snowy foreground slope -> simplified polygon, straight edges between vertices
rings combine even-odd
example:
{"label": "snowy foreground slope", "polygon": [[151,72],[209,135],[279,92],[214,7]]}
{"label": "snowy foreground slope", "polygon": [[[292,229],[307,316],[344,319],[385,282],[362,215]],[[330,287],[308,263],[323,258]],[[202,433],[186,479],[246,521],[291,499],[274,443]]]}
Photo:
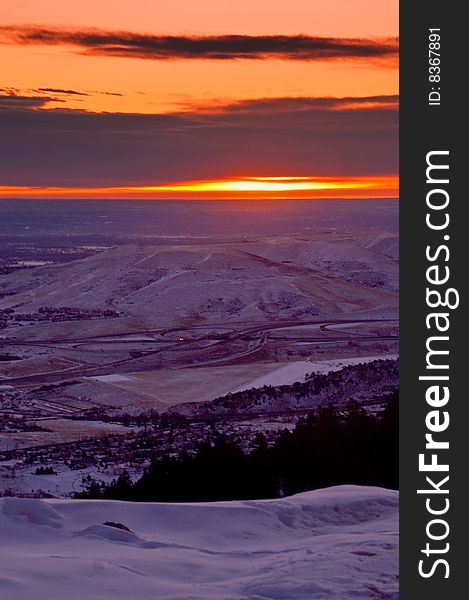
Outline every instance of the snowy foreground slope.
{"label": "snowy foreground slope", "polygon": [[[170,504],[0,498],[0,597],[10,600],[232,600],[296,600],[365,598],[398,599],[398,492],[369,487],[341,486],[302,494],[280,500],[184,504]],[[104,525],[105,521],[119,522],[131,529],[133,533]]]}

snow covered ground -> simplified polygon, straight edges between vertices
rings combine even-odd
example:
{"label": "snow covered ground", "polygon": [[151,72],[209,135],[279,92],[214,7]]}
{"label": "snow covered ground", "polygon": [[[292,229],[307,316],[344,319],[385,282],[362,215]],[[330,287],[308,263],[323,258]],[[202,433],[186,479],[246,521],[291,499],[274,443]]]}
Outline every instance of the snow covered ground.
{"label": "snow covered ground", "polygon": [[101,381],[106,383],[125,382],[131,381],[131,378],[125,375],[119,374],[112,374],[108,375],[98,376],[91,378],[97,381]]}
{"label": "snow covered ground", "polygon": [[[47,465],[53,468],[56,474],[35,475],[36,466],[24,465],[21,459],[0,462],[0,490],[7,493],[20,496],[41,493],[61,497],[70,497],[73,493],[87,489],[89,482],[87,477],[108,483],[116,479],[125,469],[133,475],[136,470],[131,465],[127,464],[120,466],[111,465],[106,468],[101,468],[94,465],[77,469],[72,469],[59,463]],[[141,476],[142,468],[137,474]]]}
{"label": "snow covered ground", "polygon": [[333,371],[337,371],[347,366],[370,362],[381,359],[382,360],[390,359],[394,360],[398,358],[397,354],[383,355],[375,356],[344,358],[331,360],[317,361],[295,361],[274,369],[270,372],[262,376],[247,382],[241,386],[231,391],[233,393],[255,388],[259,389],[265,386],[272,386],[289,385],[298,382],[304,382],[306,374],[325,374]]}
{"label": "snow covered ground", "polygon": [[[158,600],[294,600],[378,598],[392,600],[398,599],[398,492],[372,487],[341,486],[301,494],[279,500],[186,504],[133,503],[102,501],[50,500],[0,498],[0,596],[9,600],[117,600],[121,599]],[[121,523],[132,531],[127,531],[103,524],[107,521]]]}

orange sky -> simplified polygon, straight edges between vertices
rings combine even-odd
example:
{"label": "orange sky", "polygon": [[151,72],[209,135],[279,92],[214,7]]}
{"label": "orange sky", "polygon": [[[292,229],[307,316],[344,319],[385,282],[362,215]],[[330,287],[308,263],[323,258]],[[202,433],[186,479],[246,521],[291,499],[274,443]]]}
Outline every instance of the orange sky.
{"label": "orange sky", "polygon": [[[342,62],[238,61],[151,61],[105,57],[83,57],[68,46],[0,46],[0,62],[2,66],[2,86],[21,90],[45,87],[87,91],[91,96],[62,98],[66,107],[99,111],[152,112],[173,110],[199,101],[286,96],[359,96],[397,93],[398,80],[397,69],[360,62],[346,64]],[[319,36],[388,38],[397,36],[397,0],[290,0],[286,2],[273,2],[269,0],[238,0],[229,2],[210,0],[119,0],[83,0],[78,3],[65,0],[18,0],[0,4],[0,24],[36,24],[69,27],[90,27],[165,35],[196,34],[212,35],[241,33],[245,35],[300,34]],[[110,96],[95,92],[118,92],[123,96]]]}
{"label": "orange sky", "polygon": [[[197,110],[244,100],[287,98],[390,96],[398,93],[398,72],[396,60],[381,59],[287,60],[277,58],[220,60],[198,59],[159,60],[110,56],[98,56],[70,43],[53,45],[40,43],[19,44],[3,39],[0,31],[0,58],[3,94],[52,99],[39,110],[62,109],[97,112],[155,114]],[[79,2],[64,0],[16,0],[0,4],[0,26],[36,26],[69,30],[96,28],[108,32],[126,32],[165,36],[215,36],[228,35],[263,36],[279,35],[388,40],[398,36],[398,1],[393,0],[290,0],[283,2],[268,0],[105,0],[83,0]],[[315,175],[313,166],[306,176]],[[188,179],[181,173],[181,180]]]}
{"label": "orange sky", "polygon": [[15,0],[0,3],[0,22],[9,23],[90,26],[112,29],[125,29],[169,34],[188,33],[208,34],[237,32],[252,35],[278,33],[290,34],[307,33],[345,37],[390,37],[398,35],[398,3],[393,0],[244,0],[105,0]]}

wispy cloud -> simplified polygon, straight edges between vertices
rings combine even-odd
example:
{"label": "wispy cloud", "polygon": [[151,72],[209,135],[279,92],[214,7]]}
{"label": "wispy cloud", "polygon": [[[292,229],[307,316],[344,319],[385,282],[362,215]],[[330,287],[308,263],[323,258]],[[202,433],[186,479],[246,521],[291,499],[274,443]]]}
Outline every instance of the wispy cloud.
{"label": "wispy cloud", "polygon": [[32,110],[44,108],[49,103],[53,101],[56,102],[60,102],[59,99],[48,96],[41,96],[21,95],[11,92],[6,93],[0,93],[0,110]]}
{"label": "wispy cloud", "polygon": [[38,88],[38,91],[41,92],[51,93],[65,95],[88,96],[90,95],[87,93],[69,89],[53,88],[43,87],[45,88]]}
{"label": "wispy cloud", "polygon": [[322,37],[299,35],[290,36],[284,35],[253,36],[239,35],[204,36],[161,36],[120,31],[111,31],[95,29],[80,29],[52,28],[43,26],[11,25],[0,27],[0,43],[10,44],[61,45],[73,46],[88,55],[94,55],[148,59],[154,60],[199,59],[225,60],[246,59],[319,60],[362,59],[370,60],[381,59],[395,59],[397,55],[397,39],[369,39]]}
{"label": "wispy cloud", "polygon": [[103,91],[99,91],[94,93],[105,95],[111,96],[122,97],[123,95],[123,94],[116,92],[110,92],[106,91],[102,92]]}
{"label": "wispy cloud", "polygon": [[0,111],[14,110],[31,111],[52,110],[60,108],[61,111],[64,111],[63,103],[65,103],[65,97],[70,96],[79,101],[84,97],[88,97],[94,95],[99,95],[122,96],[122,94],[116,92],[100,91],[87,91],[87,92],[69,89],[46,87],[42,87],[35,89],[0,88]]}
{"label": "wispy cloud", "polygon": [[274,113],[308,111],[318,110],[327,111],[377,108],[375,109],[397,109],[399,100],[398,95],[378,95],[374,96],[354,97],[289,97],[250,99],[228,103],[224,102],[215,102],[210,105],[185,104],[181,106],[187,110],[204,113],[237,113],[250,112],[263,113]]}

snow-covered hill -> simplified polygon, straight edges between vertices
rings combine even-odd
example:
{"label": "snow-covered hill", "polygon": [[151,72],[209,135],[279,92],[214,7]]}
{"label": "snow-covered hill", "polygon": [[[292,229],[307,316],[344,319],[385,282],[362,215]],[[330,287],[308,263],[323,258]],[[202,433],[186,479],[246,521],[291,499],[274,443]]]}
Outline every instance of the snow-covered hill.
{"label": "snow-covered hill", "polygon": [[[396,316],[397,299],[396,286],[397,263],[385,255],[357,246],[357,242],[325,243],[287,240],[268,240],[254,244],[214,244],[187,246],[123,246],[65,264],[41,267],[34,270],[15,272],[1,278],[1,288],[6,296],[0,300],[0,308],[13,307],[19,313],[33,313],[44,307],[68,307],[92,310],[114,310],[125,316],[138,317],[157,325],[168,325],[180,322],[213,323],[236,320],[295,319],[340,315],[356,312],[376,311],[379,316]],[[358,253],[359,258],[350,259]]]}
{"label": "snow-covered hill", "polygon": [[[398,492],[376,488],[341,486],[301,494],[280,500],[187,504],[166,504],[0,498],[0,597],[10,600],[121,600],[293,600],[378,598],[392,600],[398,598]],[[122,524],[131,531],[104,524],[106,522]]]}
{"label": "snow-covered hill", "polygon": [[378,359],[372,361],[349,365],[326,375],[314,372],[306,376],[305,382],[297,382],[290,385],[278,385],[261,387],[254,385],[243,390],[225,395],[208,402],[191,402],[172,407],[173,411],[191,416],[212,416],[222,417],[226,415],[251,415],[294,412],[314,409],[319,406],[334,405],[343,406],[352,399],[361,403],[382,405],[382,396],[393,392],[399,388],[399,364],[397,358],[386,360]]}

